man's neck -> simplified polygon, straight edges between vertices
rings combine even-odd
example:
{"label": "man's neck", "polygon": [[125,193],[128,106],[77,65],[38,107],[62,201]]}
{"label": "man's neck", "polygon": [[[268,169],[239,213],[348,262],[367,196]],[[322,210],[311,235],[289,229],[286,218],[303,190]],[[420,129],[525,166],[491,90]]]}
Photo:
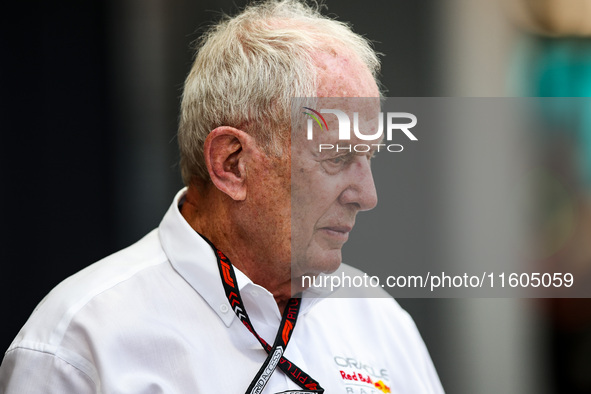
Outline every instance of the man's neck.
{"label": "man's neck", "polygon": [[236,207],[232,207],[235,203],[227,198],[213,186],[200,187],[198,191],[196,187],[190,186],[181,209],[181,214],[193,229],[207,238],[221,251],[229,258],[233,266],[241,271],[255,283],[265,288],[272,293],[282,313],[291,295],[291,285],[290,270],[279,264],[258,248],[252,245],[252,241],[240,231],[233,218],[233,214],[237,211]]}

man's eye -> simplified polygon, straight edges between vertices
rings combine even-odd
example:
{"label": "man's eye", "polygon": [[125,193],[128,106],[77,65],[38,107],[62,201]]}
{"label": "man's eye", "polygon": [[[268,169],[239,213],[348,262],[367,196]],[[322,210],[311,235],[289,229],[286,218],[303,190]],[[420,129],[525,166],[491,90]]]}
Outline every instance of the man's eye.
{"label": "man's eye", "polygon": [[333,174],[338,172],[345,168],[350,161],[351,161],[351,157],[348,155],[341,155],[337,156],[323,160],[322,163],[323,168],[329,173]]}
{"label": "man's eye", "polygon": [[342,155],[337,156],[330,158],[329,157],[326,161],[331,165],[336,167],[337,166],[344,166],[346,165],[353,160],[354,155],[348,154],[344,154]]}
{"label": "man's eye", "polygon": [[328,161],[333,164],[342,164],[346,162],[347,158],[346,156],[339,156],[329,159]]}

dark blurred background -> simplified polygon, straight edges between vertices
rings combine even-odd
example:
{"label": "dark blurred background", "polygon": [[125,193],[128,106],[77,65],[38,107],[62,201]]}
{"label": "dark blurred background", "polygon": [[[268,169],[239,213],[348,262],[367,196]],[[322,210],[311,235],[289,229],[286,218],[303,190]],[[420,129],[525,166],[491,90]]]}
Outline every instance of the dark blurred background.
{"label": "dark blurred background", "polygon": [[[0,199],[2,231],[0,278],[1,320],[0,349],[5,350],[39,301],[61,280],[103,257],[134,242],[157,226],[181,183],[177,162],[176,131],[180,93],[193,56],[190,45],[208,23],[219,18],[221,10],[231,14],[246,1],[131,0],[56,2],[20,3],[2,14],[1,90],[2,96],[1,145],[2,175]],[[591,89],[561,90],[563,86],[587,86],[590,47],[584,20],[591,8],[569,14],[571,19],[554,21],[542,12],[559,15],[560,1],[539,1],[549,6],[540,12],[527,0],[513,2],[525,5],[517,10],[492,0],[406,0],[361,2],[350,0],[328,1],[329,13],[352,23],[355,30],[375,41],[376,51],[383,53],[382,80],[388,96],[519,96],[556,95],[589,96]],[[588,300],[541,302],[526,300],[403,300],[399,302],[411,312],[428,345],[447,392],[453,393],[591,393],[591,373],[590,348]],[[550,60],[550,51],[558,52],[559,72]],[[550,82],[542,77],[553,71],[557,74]],[[574,61],[578,74],[568,71]]]}

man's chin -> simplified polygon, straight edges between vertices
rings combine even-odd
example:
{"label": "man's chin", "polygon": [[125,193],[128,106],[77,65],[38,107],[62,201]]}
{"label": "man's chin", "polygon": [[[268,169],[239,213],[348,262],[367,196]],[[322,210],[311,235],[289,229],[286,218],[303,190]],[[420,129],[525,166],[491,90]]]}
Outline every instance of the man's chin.
{"label": "man's chin", "polygon": [[292,274],[301,275],[305,274],[308,275],[317,275],[321,273],[329,274],[335,271],[339,268],[342,261],[342,255],[340,247],[335,249],[323,250],[317,252],[310,256],[310,255],[303,261],[299,261],[292,265]]}
{"label": "man's chin", "polygon": [[330,274],[336,271],[340,267],[342,258],[340,249],[338,250],[332,250],[324,253],[316,259],[308,260],[304,262],[294,263],[292,266],[292,289],[294,289],[294,293],[303,291],[306,288],[301,287],[302,277],[306,277],[310,278],[315,277],[321,274]]}

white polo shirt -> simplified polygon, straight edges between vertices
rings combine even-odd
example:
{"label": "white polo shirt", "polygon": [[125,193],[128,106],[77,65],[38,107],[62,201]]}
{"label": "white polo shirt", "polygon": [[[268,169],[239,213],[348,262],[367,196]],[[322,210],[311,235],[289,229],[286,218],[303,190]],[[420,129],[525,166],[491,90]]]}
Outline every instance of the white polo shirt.
{"label": "white polo shirt", "polygon": [[[180,214],[178,206],[184,194],[184,189],[176,197],[160,226],[137,243],[90,266],[62,282],[41,302],[6,352],[0,370],[0,393],[13,394],[40,393],[137,393],[243,394],[267,356],[266,352],[231,310],[222,286],[215,256],[210,246],[193,230]],[[424,344],[408,314],[391,298],[370,299],[304,298],[302,302],[301,312],[285,355],[324,387],[327,393],[442,393],[442,388]],[[236,268],[239,289],[250,318],[257,332],[271,344],[274,340],[281,316],[272,294],[253,283]],[[278,368],[263,392],[269,394],[299,388]]]}

